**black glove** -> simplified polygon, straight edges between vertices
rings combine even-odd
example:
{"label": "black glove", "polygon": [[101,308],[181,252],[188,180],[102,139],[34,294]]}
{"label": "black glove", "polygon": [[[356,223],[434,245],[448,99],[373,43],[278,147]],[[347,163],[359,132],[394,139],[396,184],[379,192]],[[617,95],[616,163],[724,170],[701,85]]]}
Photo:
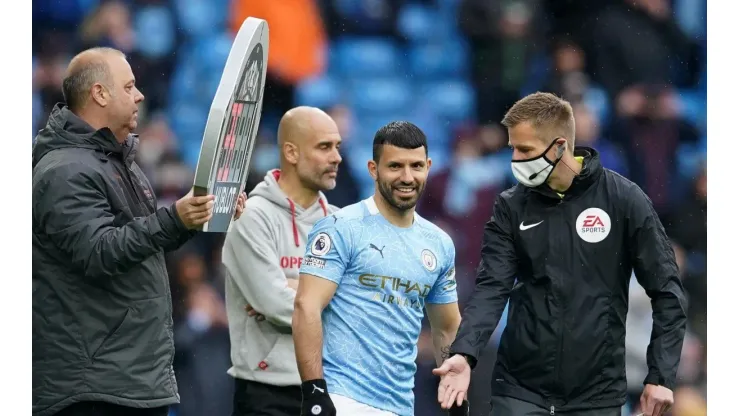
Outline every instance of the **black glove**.
{"label": "black glove", "polygon": [[329,395],[325,379],[316,379],[303,382],[301,386],[302,394],[302,401],[301,416],[336,416],[336,410],[332,401]]}
{"label": "black glove", "polygon": [[453,403],[452,407],[449,409],[448,414],[450,416],[469,416],[469,404],[468,400],[463,400],[462,405],[457,407],[457,403]]}

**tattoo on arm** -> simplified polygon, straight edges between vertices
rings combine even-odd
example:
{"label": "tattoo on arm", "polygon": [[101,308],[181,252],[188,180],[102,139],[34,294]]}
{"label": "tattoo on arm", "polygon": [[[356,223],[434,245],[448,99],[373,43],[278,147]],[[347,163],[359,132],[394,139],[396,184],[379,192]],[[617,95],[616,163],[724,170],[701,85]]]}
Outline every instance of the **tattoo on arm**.
{"label": "tattoo on arm", "polygon": [[441,348],[441,356],[442,360],[445,360],[450,357],[450,351],[451,345],[446,345]]}

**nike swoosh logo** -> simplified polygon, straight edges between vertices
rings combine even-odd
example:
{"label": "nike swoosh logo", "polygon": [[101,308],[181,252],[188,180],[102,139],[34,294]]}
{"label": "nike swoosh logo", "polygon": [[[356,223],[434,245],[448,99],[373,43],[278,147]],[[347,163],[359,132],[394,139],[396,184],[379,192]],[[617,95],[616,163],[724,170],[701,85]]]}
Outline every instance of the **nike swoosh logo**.
{"label": "nike swoosh logo", "polygon": [[544,220],[537,223],[531,224],[529,225],[525,225],[523,221],[518,228],[522,231],[523,231],[537,226],[541,224]]}

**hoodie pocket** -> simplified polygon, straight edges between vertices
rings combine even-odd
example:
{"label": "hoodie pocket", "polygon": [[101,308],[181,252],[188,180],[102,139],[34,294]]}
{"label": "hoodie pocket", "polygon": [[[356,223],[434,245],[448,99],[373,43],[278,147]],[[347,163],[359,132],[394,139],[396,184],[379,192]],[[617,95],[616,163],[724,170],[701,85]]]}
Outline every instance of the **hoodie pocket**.
{"label": "hoodie pocket", "polygon": [[292,336],[278,335],[277,339],[270,350],[265,354],[254,354],[256,359],[249,363],[252,371],[268,371],[273,372],[280,371],[284,371],[292,369],[297,369],[294,346]]}

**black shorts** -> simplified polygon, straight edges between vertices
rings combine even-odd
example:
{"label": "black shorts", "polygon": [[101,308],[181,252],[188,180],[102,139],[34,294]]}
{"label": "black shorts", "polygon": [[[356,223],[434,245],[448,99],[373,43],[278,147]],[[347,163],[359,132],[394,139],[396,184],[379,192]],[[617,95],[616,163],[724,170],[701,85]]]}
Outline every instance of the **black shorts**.
{"label": "black shorts", "polygon": [[75,403],[63,409],[54,416],[167,416],[169,412],[168,406],[164,406],[155,408],[136,408],[121,406],[104,402],[99,402],[88,401]]}
{"label": "black shorts", "polygon": [[300,386],[274,386],[247,380],[235,379],[235,385],[233,411],[232,416],[300,416],[301,410],[302,395]]}
{"label": "black shorts", "polygon": [[[489,416],[551,416],[550,410],[540,407],[528,402],[509,397],[501,396],[493,396],[491,400],[492,409]],[[555,410],[555,415],[580,416],[621,416],[621,406],[614,408],[607,408],[566,412],[562,412]]]}

